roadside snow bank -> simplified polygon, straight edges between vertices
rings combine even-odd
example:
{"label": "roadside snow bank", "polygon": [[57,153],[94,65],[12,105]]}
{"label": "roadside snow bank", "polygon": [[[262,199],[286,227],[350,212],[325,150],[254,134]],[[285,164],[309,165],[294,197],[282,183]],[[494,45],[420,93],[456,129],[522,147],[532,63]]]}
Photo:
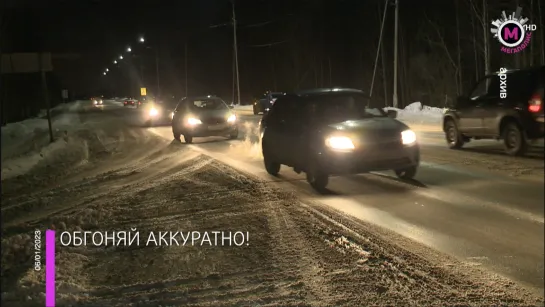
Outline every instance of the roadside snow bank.
{"label": "roadside snow bank", "polygon": [[[64,103],[62,103],[50,109],[50,114],[53,116],[63,113],[76,112],[84,111],[86,107],[90,106],[90,102],[87,100],[79,100],[70,102]],[[47,115],[46,110],[42,109],[37,117],[41,118],[45,118]]]}
{"label": "roadside snow bank", "polygon": [[47,120],[41,119],[32,119],[8,125],[1,130],[2,141],[2,181],[26,174],[41,178],[50,178],[74,168],[126,150],[129,151],[140,143],[146,142],[151,136],[143,135],[144,132],[131,129],[122,121],[117,118],[109,118],[101,114],[85,114],[65,113],[54,119],[53,124],[55,141],[50,144]]}
{"label": "roadside snow bank", "polygon": [[411,124],[440,125],[444,110],[443,108],[431,107],[423,105],[419,102],[415,102],[410,104],[403,109],[401,109],[390,107],[385,108],[385,110],[394,110],[398,112],[398,120]]}
{"label": "roadside snow bank", "polygon": [[253,105],[235,105],[235,110],[248,111],[254,110],[253,109]]}

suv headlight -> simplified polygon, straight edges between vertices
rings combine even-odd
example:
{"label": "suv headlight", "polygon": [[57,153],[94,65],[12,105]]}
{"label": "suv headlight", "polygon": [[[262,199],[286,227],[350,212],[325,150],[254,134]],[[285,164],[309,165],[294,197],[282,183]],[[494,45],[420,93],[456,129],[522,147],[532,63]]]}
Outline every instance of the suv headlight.
{"label": "suv headlight", "polygon": [[227,118],[227,122],[232,123],[234,123],[235,122],[237,118],[236,119],[236,115],[233,114],[231,115]]}
{"label": "suv headlight", "polygon": [[152,107],[149,111],[149,115],[152,116],[157,116],[159,112],[158,111],[157,109],[153,108]]}
{"label": "suv headlight", "polygon": [[325,142],[328,147],[335,150],[344,151],[351,151],[355,149],[355,147],[352,141],[349,137],[339,136],[331,136],[333,137],[328,137]]}
{"label": "suv headlight", "polygon": [[402,132],[401,131],[402,142],[404,145],[408,145],[412,144],[416,142],[416,134],[411,130],[406,130]]}

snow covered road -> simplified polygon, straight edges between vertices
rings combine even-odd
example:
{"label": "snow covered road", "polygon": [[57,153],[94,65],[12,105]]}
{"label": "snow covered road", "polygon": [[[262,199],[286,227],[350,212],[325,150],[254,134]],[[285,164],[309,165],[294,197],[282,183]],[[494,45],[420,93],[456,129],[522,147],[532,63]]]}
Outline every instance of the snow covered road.
{"label": "snow covered road", "polygon": [[[169,127],[142,128],[131,126],[136,111],[113,106],[100,112],[78,112],[79,126],[66,132],[66,138],[76,144],[85,144],[84,155],[72,155],[73,159],[42,159],[23,175],[2,179],[2,306],[43,306],[44,274],[33,270],[33,233],[35,229],[55,228],[59,231],[128,231],[135,227],[141,234],[140,246],[57,246],[57,306],[448,306],[521,305],[540,306],[543,296],[543,181],[543,158],[510,160],[504,156],[471,151],[453,152],[439,146],[440,136],[427,130],[421,134],[428,144],[423,149],[424,164],[414,184],[400,182],[384,174],[376,174],[332,179],[331,195],[316,195],[299,176],[284,168],[279,179],[266,175],[261,165],[259,145],[248,140],[226,141],[213,138],[197,139],[194,145],[173,143]],[[148,232],[249,232],[249,240],[241,246],[144,246]],[[255,129],[256,116],[243,116],[246,137]],[[517,282],[511,282],[490,272],[504,275]],[[507,160],[513,169],[500,168]]]}

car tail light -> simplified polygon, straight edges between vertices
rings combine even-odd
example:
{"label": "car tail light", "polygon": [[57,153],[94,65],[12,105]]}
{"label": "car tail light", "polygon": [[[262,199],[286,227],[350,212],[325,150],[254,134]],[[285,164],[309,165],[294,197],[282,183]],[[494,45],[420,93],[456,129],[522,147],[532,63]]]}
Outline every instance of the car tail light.
{"label": "car tail light", "polygon": [[537,94],[533,96],[532,97],[528,102],[529,103],[528,110],[533,113],[541,112],[543,109],[543,102],[540,95],[538,94]]}

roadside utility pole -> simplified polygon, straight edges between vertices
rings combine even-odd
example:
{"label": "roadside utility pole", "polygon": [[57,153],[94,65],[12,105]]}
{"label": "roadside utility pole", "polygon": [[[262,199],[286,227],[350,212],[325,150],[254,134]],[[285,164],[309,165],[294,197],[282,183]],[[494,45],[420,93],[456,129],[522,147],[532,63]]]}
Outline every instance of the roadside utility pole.
{"label": "roadside utility pole", "polygon": [[188,56],[187,39],[184,46],[184,57],[185,75],[185,97],[188,97],[188,66],[187,62]]}
{"label": "roadside utility pole", "polygon": [[[373,91],[374,87],[374,83],[376,75],[377,65],[378,67],[378,61],[382,45],[383,33],[384,26],[386,18],[388,3],[389,0],[386,0],[385,3],[383,14],[380,31],[378,46],[376,55],[375,60],[372,78],[369,94],[370,98],[372,98]],[[385,96],[385,100],[387,100],[386,98]]]}
{"label": "roadside utility pole", "polygon": [[159,68],[159,57],[158,44],[155,49],[156,67],[157,88],[157,97],[158,99],[161,95],[160,83]]}
{"label": "roadside utility pole", "polygon": [[394,66],[393,89],[393,106],[394,108],[398,108],[398,95],[397,91],[398,81],[398,31],[399,7],[399,5],[398,0],[394,0],[395,2],[395,23],[394,46]]}
{"label": "roadside utility pole", "polygon": [[236,27],[235,6],[234,0],[231,1],[232,5],[232,15],[233,25],[234,49],[235,63],[236,75],[237,95],[237,104],[240,105],[240,92],[239,75],[238,54],[237,37],[236,32],[237,34]]}
{"label": "roadside utility pole", "polygon": [[52,124],[50,110],[50,104],[49,95],[46,77],[46,72],[43,61],[43,58],[45,54],[41,53],[38,54],[39,60],[39,65],[41,76],[43,94],[46,106],[46,112],[48,123],[49,134],[50,138],[50,142],[52,143],[54,142],[54,138],[52,128]]}

